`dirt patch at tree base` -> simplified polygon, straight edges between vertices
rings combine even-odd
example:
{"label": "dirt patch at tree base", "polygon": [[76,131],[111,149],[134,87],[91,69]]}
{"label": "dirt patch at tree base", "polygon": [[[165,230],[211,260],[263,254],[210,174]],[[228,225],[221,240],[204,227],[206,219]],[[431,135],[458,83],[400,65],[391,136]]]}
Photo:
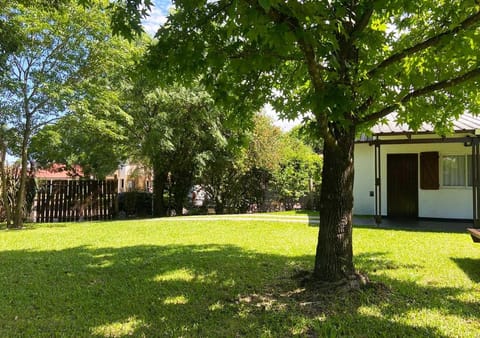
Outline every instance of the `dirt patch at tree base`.
{"label": "dirt patch at tree base", "polygon": [[[268,311],[297,312],[307,317],[314,318],[327,317],[349,312],[369,302],[373,303],[387,301],[393,295],[391,290],[386,284],[370,281],[368,277],[361,273],[357,273],[336,283],[320,282],[314,279],[312,272],[301,270],[288,277],[280,278],[277,283],[264,292],[240,295],[233,301],[238,305],[248,308],[253,312],[258,311]],[[305,331],[306,336],[316,336],[310,334]]]}
{"label": "dirt patch at tree base", "polygon": [[302,270],[295,273],[292,277],[293,280],[296,280],[299,285],[306,288],[319,293],[340,293],[354,291],[360,291],[361,289],[375,287],[375,283],[370,280],[367,275],[359,272],[357,272],[338,281],[332,282],[318,280],[311,271]]}

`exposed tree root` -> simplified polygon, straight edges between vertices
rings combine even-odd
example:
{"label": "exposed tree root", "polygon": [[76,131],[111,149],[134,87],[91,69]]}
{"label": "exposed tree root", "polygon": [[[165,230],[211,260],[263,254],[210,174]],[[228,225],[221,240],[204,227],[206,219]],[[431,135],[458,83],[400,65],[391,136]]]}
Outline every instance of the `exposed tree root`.
{"label": "exposed tree root", "polygon": [[338,281],[330,282],[332,281],[326,281],[318,280],[311,271],[299,271],[292,276],[293,279],[298,281],[299,285],[311,290],[316,290],[319,292],[335,292],[342,291],[359,290],[367,286],[370,282],[369,278],[365,275],[358,273],[353,274]]}
{"label": "exposed tree root", "polygon": [[[269,311],[284,313],[290,311],[296,311],[309,318],[326,318],[330,316],[337,316],[349,313],[365,304],[380,302],[388,302],[392,295],[392,291],[389,287],[382,283],[370,281],[364,274],[357,273],[336,283],[320,282],[314,279],[312,271],[298,270],[293,275],[285,276],[278,279],[276,283],[263,290],[258,290],[254,293],[239,295],[231,301],[235,303],[246,313],[254,314]],[[302,333],[303,337],[318,337],[313,327],[305,327]]]}
{"label": "exposed tree root", "polygon": [[314,279],[312,271],[300,270],[295,273],[291,278],[281,279],[278,284],[262,293],[254,293],[246,295],[240,295],[235,299],[235,303],[251,306],[256,309],[271,310],[278,310],[292,308],[296,308],[307,314],[329,313],[335,309],[339,303],[357,303],[361,302],[361,295],[364,291],[373,290],[376,297],[382,299],[391,297],[391,290],[384,283],[373,282],[365,275],[360,273],[356,273],[350,277],[334,283],[330,282],[324,282]]}
{"label": "exposed tree root", "polygon": [[357,272],[341,280],[333,282],[325,281],[321,281],[315,278],[314,274],[310,271],[302,270],[295,273],[292,277],[292,279],[296,280],[300,286],[311,292],[319,294],[330,294],[350,292],[370,288],[375,288],[379,287],[384,289],[385,287],[383,284],[370,281],[367,275],[359,272]]}

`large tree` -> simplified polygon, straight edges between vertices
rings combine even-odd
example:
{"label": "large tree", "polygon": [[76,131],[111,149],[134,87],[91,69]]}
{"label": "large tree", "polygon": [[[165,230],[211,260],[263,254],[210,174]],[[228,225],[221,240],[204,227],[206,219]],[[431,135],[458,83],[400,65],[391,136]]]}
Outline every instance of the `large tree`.
{"label": "large tree", "polygon": [[[9,52],[0,72],[0,108],[8,126],[16,132],[17,143],[12,150],[20,157],[21,163],[20,187],[17,194],[15,211],[13,217],[15,227],[21,227],[23,223],[23,212],[31,137],[42,127],[50,123],[66,113],[71,102],[76,94],[76,89],[85,72],[92,71],[92,65],[88,63],[90,53],[97,43],[108,37],[106,12],[93,6],[90,10],[74,4],[67,6],[60,4],[56,10],[37,2],[25,6],[15,1],[0,7],[2,17],[21,30],[22,46]],[[108,4],[99,0],[95,3],[99,6]]]}
{"label": "large tree", "polygon": [[170,208],[174,209],[177,215],[182,213],[186,198],[197,174],[212,156],[216,147],[226,142],[222,127],[226,120],[207,93],[201,87],[189,88],[174,86],[166,88],[158,87],[153,88],[148,86],[145,81],[135,81],[129,95],[128,111],[133,123],[127,127],[127,137],[130,141],[132,155],[144,160],[153,168],[154,216],[164,216]]}
{"label": "large tree", "polygon": [[[442,131],[448,130],[449,120],[466,110],[477,112],[480,69],[478,60],[480,15],[480,6],[476,0],[426,1],[399,0],[391,1],[362,0],[282,1],[277,0],[201,1],[182,0],[174,2],[175,10],[157,33],[158,44],[151,50],[156,68],[187,80],[200,74],[209,89],[226,104],[234,104],[241,115],[247,109],[270,102],[283,117],[294,117],[311,114],[316,130],[316,137],[324,139],[324,159],[320,208],[320,226],[314,271],[317,280],[335,282],[355,278],[352,247],[353,169],[353,151],[356,134],[395,110],[399,120],[414,128],[424,121],[430,122]],[[126,1],[134,6],[134,1]]]}

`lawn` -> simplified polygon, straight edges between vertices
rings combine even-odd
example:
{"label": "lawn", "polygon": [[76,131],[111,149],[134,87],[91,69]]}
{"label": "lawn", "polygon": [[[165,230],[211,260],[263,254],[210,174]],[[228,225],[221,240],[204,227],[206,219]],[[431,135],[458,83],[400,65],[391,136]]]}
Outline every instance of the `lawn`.
{"label": "lawn", "polygon": [[288,215],[286,216],[294,215],[298,215],[296,216],[302,215],[315,217],[319,217],[319,213],[318,211],[308,210],[291,210],[287,211],[280,211],[267,213],[267,214],[272,215]]}
{"label": "lawn", "polygon": [[54,337],[118,337],[122,336],[171,337],[232,337],[347,336],[370,337],[396,336],[479,337],[480,330],[480,245],[473,243],[467,234],[403,231],[358,228],[354,230],[355,263],[358,269],[368,274],[376,284],[362,291],[339,295],[323,294],[302,287],[298,279],[293,278],[298,272],[312,267],[318,229],[303,223],[235,220],[204,221],[198,220],[167,219],[153,220],[45,225],[19,231],[0,230],[0,337]]}

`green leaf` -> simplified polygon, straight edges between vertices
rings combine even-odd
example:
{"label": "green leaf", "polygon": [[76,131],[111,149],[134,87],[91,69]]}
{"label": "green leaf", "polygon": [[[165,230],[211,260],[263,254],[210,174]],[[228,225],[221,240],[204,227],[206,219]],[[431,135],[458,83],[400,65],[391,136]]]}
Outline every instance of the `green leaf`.
{"label": "green leaf", "polygon": [[259,0],[259,3],[261,7],[266,11],[264,12],[268,12],[270,10],[271,6],[272,5],[270,0]]}

